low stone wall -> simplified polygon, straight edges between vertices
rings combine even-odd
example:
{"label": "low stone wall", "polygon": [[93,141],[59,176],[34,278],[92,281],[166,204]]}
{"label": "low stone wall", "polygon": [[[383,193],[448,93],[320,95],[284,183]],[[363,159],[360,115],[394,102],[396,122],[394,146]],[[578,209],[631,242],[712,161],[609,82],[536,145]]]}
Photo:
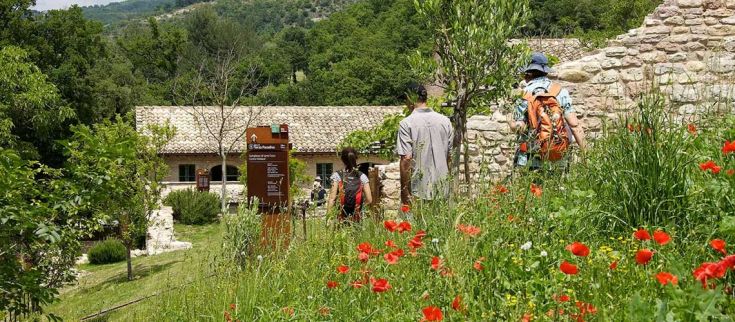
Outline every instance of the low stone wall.
{"label": "low stone wall", "polygon": [[148,255],[155,255],[166,252],[191,248],[192,244],[189,242],[182,242],[175,239],[173,223],[173,210],[169,207],[164,207],[152,213],[146,237],[146,249],[145,253]]}

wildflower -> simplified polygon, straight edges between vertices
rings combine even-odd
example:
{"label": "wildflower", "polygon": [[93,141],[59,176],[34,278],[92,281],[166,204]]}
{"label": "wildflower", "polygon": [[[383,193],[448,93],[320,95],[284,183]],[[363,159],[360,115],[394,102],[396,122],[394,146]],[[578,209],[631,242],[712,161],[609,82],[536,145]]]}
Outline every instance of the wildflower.
{"label": "wildflower", "polygon": [[543,257],[547,257],[548,255],[548,253],[547,252],[542,250],[540,253],[540,256]]}
{"label": "wildflower", "polygon": [[330,308],[323,306],[319,308],[319,314],[323,316],[328,316],[330,313]]}
{"label": "wildflower", "polygon": [[729,269],[734,269],[735,271],[735,255],[731,255],[722,259],[720,263],[724,266]]}
{"label": "wildflower", "polygon": [[696,135],[697,133],[697,128],[694,124],[690,123],[687,126],[687,131],[692,135]]}
{"label": "wildflower", "polygon": [[642,228],[639,228],[634,234],[634,238],[643,241],[649,240],[652,238],[651,237],[648,231]]}
{"label": "wildflower", "polygon": [[424,316],[423,321],[441,321],[443,320],[443,316],[441,311],[438,307],[434,306],[429,306],[422,309],[422,312]]}
{"label": "wildflower", "polygon": [[570,263],[565,260],[561,263],[560,268],[560,270],[564,273],[568,275],[576,275],[578,272],[578,267],[575,265]]}
{"label": "wildflower", "polygon": [[367,242],[363,242],[358,245],[357,248],[358,251],[365,253],[369,255],[376,255],[380,253],[380,250],[374,248],[371,244]]}
{"label": "wildflower", "polygon": [[386,246],[392,248],[397,248],[397,245],[391,240],[387,240],[385,243]]}
{"label": "wildflower", "polygon": [[236,305],[235,303],[231,303],[229,306],[230,310],[234,310],[232,311],[236,310]]}
{"label": "wildflower", "polygon": [[533,315],[530,313],[525,313],[521,319],[522,322],[529,322],[533,320]]}
{"label": "wildflower", "polygon": [[392,265],[397,264],[399,257],[400,256],[398,256],[392,252],[388,253],[387,252],[384,256],[385,261],[390,265]]}
{"label": "wildflower", "polygon": [[262,262],[264,257],[261,255],[259,255],[256,257],[259,262]]}
{"label": "wildflower", "polygon": [[451,304],[452,309],[456,311],[461,311],[462,307],[461,300],[461,298],[458,294],[454,299]]}
{"label": "wildflower", "polygon": [[646,265],[651,259],[653,255],[653,251],[646,249],[641,249],[643,250],[639,250],[636,254],[636,259],[635,257],[636,262],[640,265]]}
{"label": "wildflower", "polygon": [[369,258],[369,256],[368,254],[364,252],[360,252],[358,255],[358,259],[362,262],[367,262]]}
{"label": "wildflower", "polygon": [[707,287],[707,280],[710,279],[715,278],[715,279],[724,277],[727,268],[720,263],[715,263],[708,262],[701,264],[698,268],[693,271],[693,275],[695,279],[701,282],[703,287]]}
{"label": "wildflower", "polygon": [[531,184],[530,188],[531,192],[531,193],[537,197],[541,197],[543,192],[541,186],[535,184]]}
{"label": "wildflower", "polygon": [[474,262],[473,267],[475,270],[479,271],[483,270],[484,266],[483,268],[482,261],[486,260],[485,259],[484,257],[480,257],[479,259]]}
{"label": "wildflower", "polygon": [[584,315],[589,314],[593,314],[597,313],[597,310],[595,306],[590,303],[586,303],[581,301],[576,301],[575,304],[579,310],[579,315],[576,316],[577,320],[583,320]]}
{"label": "wildflower", "polygon": [[358,288],[362,288],[364,286],[363,282],[359,280],[356,280],[351,283],[350,282],[351,287],[356,289]]}
{"label": "wildflower", "polygon": [[717,174],[721,171],[721,167],[717,166],[714,161],[710,160],[708,161],[700,164],[699,167],[702,171],[705,171],[710,170],[713,174]]}
{"label": "wildflower", "polygon": [[477,236],[481,231],[480,228],[476,227],[477,226],[459,224],[457,226],[457,230],[464,233],[466,235],[473,237]]}
{"label": "wildflower", "polygon": [[660,245],[665,245],[669,243],[671,239],[671,237],[665,232],[660,230],[656,230],[653,235],[653,239]]}
{"label": "wildflower", "polygon": [[509,222],[513,222],[515,219],[515,217],[511,214],[507,216],[507,221]]}
{"label": "wildflower", "polygon": [[734,176],[735,174],[735,169],[728,169],[726,172],[727,175],[730,176]]}
{"label": "wildflower", "polygon": [[407,204],[403,204],[401,207],[401,212],[404,213],[408,213],[410,210],[410,206]]}
{"label": "wildflower", "polygon": [[609,265],[609,269],[612,270],[613,270],[617,269],[618,265],[618,261],[614,261]]}
{"label": "wildflower", "polygon": [[504,186],[499,184],[494,187],[493,192],[499,194],[504,194],[510,191]]}
{"label": "wildflower", "polygon": [[350,269],[348,266],[344,265],[341,265],[337,267],[337,269],[338,273],[342,274],[346,274]]}
{"label": "wildflower", "polygon": [[439,270],[439,267],[440,269],[442,263],[440,258],[436,256],[433,256],[431,260],[431,269],[435,270]]}
{"label": "wildflower", "polygon": [[711,241],[710,242],[710,246],[715,250],[723,254],[723,255],[727,255],[726,249],[726,242],[723,240],[719,239],[715,239]]}
{"label": "wildflower", "polygon": [[532,248],[532,244],[533,245],[531,241],[529,241],[520,246],[520,249],[526,251]]}
{"label": "wildflower", "polygon": [[560,296],[554,296],[554,299],[559,302],[566,302],[570,301],[570,296],[565,294],[564,294]]}
{"label": "wildflower", "polygon": [[635,131],[635,129],[633,125],[629,123],[628,125],[627,123],[627,128],[631,133]]}
{"label": "wildflower", "polygon": [[226,311],[224,313],[224,317],[225,321],[229,322],[233,321],[232,320],[230,312]]}
{"label": "wildflower", "polygon": [[371,279],[372,289],[372,291],[377,293],[389,291],[387,290],[391,289],[391,285],[389,283],[386,279]]}
{"label": "wildflower", "polygon": [[294,308],[290,307],[283,307],[281,310],[283,313],[289,316],[293,316],[295,312]]}
{"label": "wildflower", "polygon": [[327,281],[326,286],[327,284],[327,288],[331,289],[335,288],[339,285],[338,282],[330,280],[331,281]]}
{"label": "wildflower", "polygon": [[383,222],[384,226],[389,232],[393,232],[398,228],[398,224],[394,221],[392,220],[388,220]]}
{"label": "wildflower", "polygon": [[734,152],[735,152],[735,140],[731,141],[733,142],[727,141],[726,141],[722,149],[723,154],[728,154]]}
{"label": "wildflower", "polygon": [[414,251],[422,246],[423,246],[423,241],[422,243],[421,239],[415,237],[408,242],[408,247],[413,251]]}
{"label": "wildflower", "polygon": [[398,225],[397,230],[400,234],[401,233],[408,231],[411,231],[412,228],[410,222],[406,221],[404,221],[399,224]]}
{"label": "wildflower", "polygon": [[436,245],[437,244],[439,243],[439,239],[437,238],[433,238],[431,242]]}
{"label": "wildflower", "polygon": [[660,284],[664,286],[671,282],[672,285],[676,285],[678,284],[678,280],[677,276],[667,272],[661,272],[657,274],[656,274],[655,278],[657,279]]}
{"label": "wildflower", "polygon": [[578,242],[574,242],[566,247],[566,249],[576,256],[585,257],[589,255],[590,251],[588,247],[582,243]]}
{"label": "wildflower", "polygon": [[418,238],[421,239],[425,237],[426,236],[426,232],[422,230],[420,230],[415,234],[414,238]]}

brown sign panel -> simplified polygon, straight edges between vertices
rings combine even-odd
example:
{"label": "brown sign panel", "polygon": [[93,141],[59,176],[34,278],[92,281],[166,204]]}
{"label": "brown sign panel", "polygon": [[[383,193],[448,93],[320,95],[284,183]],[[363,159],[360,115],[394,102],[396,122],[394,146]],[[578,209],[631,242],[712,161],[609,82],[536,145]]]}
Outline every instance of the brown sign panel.
{"label": "brown sign panel", "polygon": [[206,191],[208,192],[210,188],[210,180],[209,171],[206,169],[198,169],[196,172],[196,186],[198,191]]}
{"label": "brown sign panel", "polygon": [[249,197],[256,197],[261,204],[273,206],[287,204],[289,200],[288,151],[249,151],[247,157],[248,177],[247,175]]}

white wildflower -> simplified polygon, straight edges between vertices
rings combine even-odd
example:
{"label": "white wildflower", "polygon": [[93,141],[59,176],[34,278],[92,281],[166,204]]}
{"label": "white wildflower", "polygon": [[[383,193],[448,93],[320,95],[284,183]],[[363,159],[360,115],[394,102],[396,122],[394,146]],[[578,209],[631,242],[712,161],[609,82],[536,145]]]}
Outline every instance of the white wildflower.
{"label": "white wildflower", "polygon": [[439,239],[437,238],[433,238],[432,241],[433,244],[437,244],[439,243]]}
{"label": "white wildflower", "polygon": [[549,254],[545,251],[541,251],[540,254],[541,257],[547,257],[548,255]]}
{"label": "white wildflower", "polygon": [[527,251],[528,250],[532,248],[532,243],[533,242],[529,241],[524,244],[520,246],[521,250]]}
{"label": "white wildflower", "polygon": [[263,261],[263,257],[262,255],[258,255],[257,258],[258,261],[261,262]]}

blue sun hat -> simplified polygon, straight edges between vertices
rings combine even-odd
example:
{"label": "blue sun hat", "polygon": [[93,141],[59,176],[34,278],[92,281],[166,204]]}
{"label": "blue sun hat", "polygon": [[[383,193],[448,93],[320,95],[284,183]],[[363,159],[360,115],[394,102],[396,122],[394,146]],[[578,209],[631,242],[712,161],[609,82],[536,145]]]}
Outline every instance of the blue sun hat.
{"label": "blue sun hat", "polygon": [[550,73],[552,70],[548,65],[549,63],[548,58],[544,54],[536,52],[531,54],[530,62],[522,71],[527,72],[533,70],[539,71],[546,74]]}

